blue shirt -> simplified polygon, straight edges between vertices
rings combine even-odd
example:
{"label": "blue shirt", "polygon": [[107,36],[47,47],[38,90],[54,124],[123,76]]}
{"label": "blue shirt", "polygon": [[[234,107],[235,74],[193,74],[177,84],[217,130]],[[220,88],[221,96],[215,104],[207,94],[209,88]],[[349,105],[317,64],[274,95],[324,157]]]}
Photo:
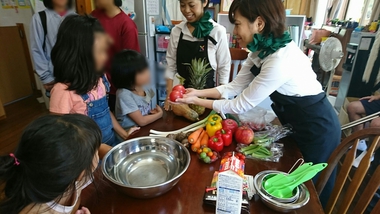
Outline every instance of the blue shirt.
{"label": "blue shirt", "polygon": [[39,14],[37,13],[33,15],[31,23],[30,34],[30,45],[31,51],[36,73],[38,74],[43,84],[46,84],[54,81],[53,66],[51,60],[51,50],[55,44],[59,27],[61,23],[64,18],[75,13],[74,11],[70,10],[63,16],[61,16],[53,10],[45,9],[47,26],[47,32],[45,44],[45,50],[43,50],[44,32]]}
{"label": "blue shirt", "polygon": [[151,110],[151,101],[155,94],[152,89],[145,90],[145,96],[140,96],[127,89],[118,89],[116,93],[115,115],[118,121],[122,127],[126,129],[137,125],[137,123],[131,119],[128,115],[129,114],[139,110],[143,116],[148,115]]}

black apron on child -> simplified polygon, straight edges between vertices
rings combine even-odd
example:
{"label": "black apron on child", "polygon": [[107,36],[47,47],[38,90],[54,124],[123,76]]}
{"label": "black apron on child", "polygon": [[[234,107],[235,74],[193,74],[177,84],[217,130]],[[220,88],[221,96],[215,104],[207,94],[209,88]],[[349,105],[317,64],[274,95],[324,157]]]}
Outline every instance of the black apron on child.
{"label": "black apron on child", "polygon": [[[271,100],[273,101],[272,108],[282,124],[290,124],[293,128],[293,132],[292,136],[301,152],[306,162],[320,163],[327,162],[331,154],[339,144],[341,139],[341,130],[338,118],[332,106],[328,100],[325,93],[321,93],[316,95],[300,97],[291,96],[287,96],[275,91],[270,96]],[[321,199],[322,205],[326,205],[335,182],[335,173],[332,174],[319,198]],[[251,69],[252,74],[256,76],[259,75],[261,69],[254,66]],[[317,182],[317,176],[312,181]]]}
{"label": "black apron on child", "polygon": [[[212,68],[208,56],[208,43],[209,39],[215,46],[217,43],[212,37],[208,36],[204,37],[204,41],[189,41],[183,39],[183,33],[181,32],[177,48],[176,62],[177,66],[177,73],[186,80],[184,84],[185,88],[189,87],[189,81],[190,73],[189,69],[190,69],[188,65],[183,65],[187,63],[190,64],[193,59],[205,59],[205,63],[209,63],[208,68]],[[205,88],[211,88],[215,87],[214,76],[215,72],[213,68],[208,75]]]}

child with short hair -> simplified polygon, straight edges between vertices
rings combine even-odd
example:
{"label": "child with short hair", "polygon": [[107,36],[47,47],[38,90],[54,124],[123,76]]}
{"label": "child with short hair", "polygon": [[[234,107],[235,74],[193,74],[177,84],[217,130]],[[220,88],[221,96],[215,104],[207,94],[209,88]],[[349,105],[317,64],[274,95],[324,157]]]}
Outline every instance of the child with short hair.
{"label": "child with short hair", "polygon": [[108,58],[107,53],[109,39],[100,24],[94,17],[73,15],[66,18],[62,23],[59,29],[56,44],[52,51],[52,60],[54,67],[55,79],[56,83],[51,92],[50,107],[50,112],[58,114],[68,114],[77,113],[86,115],[93,119],[98,125],[102,132],[102,142],[111,146],[115,146],[122,141],[116,137],[114,131],[125,141],[130,134],[139,128],[133,127],[127,132],[119,125],[114,116],[109,109],[107,99],[107,93],[109,89],[109,84],[103,72],[104,67]]}
{"label": "child with short hair", "polygon": [[140,52],[139,42],[138,37],[138,30],[135,22],[120,8],[124,2],[121,0],[94,0],[95,10],[91,12],[91,15],[98,19],[105,31],[112,39],[112,44],[108,51],[109,60],[105,69],[107,77],[111,84],[108,103],[111,110],[113,113],[115,111],[116,93],[116,89],[113,84],[113,81],[111,77],[110,72],[111,62],[115,54],[125,49],[130,49],[135,50]]}
{"label": "child with short hair", "polygon": [[163,113],[162,109],[157,105],[155,109],[151,109],[151,101],[155,94],[153,90],[144,88],[151,83],[148,63],[145,56],[133,50],[125,50],[115,55],[113,60],[111,69],[111,73],[114,85],[117,89],[116,96],[115,115],[118,121],[123,128],[129,128],[136,125],[140,126],[144,126],[153,122],[162,117]]}
{"label": "child with short hair", "polygon": [[87,116],[76,114],[67,115],[47,115],[37,119],[27,126],[22,135],[18,146],[14,152],[4,156],[0,156],[0,194],[1,198],[0,205],[0,213],[15,214],[15,213],[26,214],[62,214],[67,213],[86,214],[90,214],[89,210],[83,207],[78,210],[80,199],[81,191],[93,181],[93,173],[97,166],[99,161],[99,157],[98,153],[104,145],[101,146],[101,131],[96,123]]}

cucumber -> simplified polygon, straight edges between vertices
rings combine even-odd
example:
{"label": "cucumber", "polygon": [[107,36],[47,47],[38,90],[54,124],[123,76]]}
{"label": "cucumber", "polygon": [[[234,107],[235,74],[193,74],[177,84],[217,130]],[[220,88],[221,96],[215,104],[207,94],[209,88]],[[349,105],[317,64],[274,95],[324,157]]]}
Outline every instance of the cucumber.
{"label": "cucumber", "polygon": [[251,144],[251,145],[241,149],[244,155],[251,155],[252,157],[261,158],[267,158],[271,156],[272,154],[272,152],[268,150],[268,149],[264,147],[259,145]]}

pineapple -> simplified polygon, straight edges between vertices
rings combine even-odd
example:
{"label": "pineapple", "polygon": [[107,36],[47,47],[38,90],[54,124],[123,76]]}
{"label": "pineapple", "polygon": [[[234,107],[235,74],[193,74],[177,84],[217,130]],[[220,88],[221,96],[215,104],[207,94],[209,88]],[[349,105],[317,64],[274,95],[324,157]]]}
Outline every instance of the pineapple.
{"label": "pineapple", "polygon": [[[189,66],[190,77],[189,78],[189,87],[200,90],[204,89],[206,84],[207,78],[210,74],[210,71],[213,69],[209,67],[208,68],[209,64],[208,62],[207,64],[205,59],[192,59],[191,64],[187,63],[183,64]],[[192,104],[188,106],[200,115],[202,115],[205,111],[205,107],[200,106]]]}

